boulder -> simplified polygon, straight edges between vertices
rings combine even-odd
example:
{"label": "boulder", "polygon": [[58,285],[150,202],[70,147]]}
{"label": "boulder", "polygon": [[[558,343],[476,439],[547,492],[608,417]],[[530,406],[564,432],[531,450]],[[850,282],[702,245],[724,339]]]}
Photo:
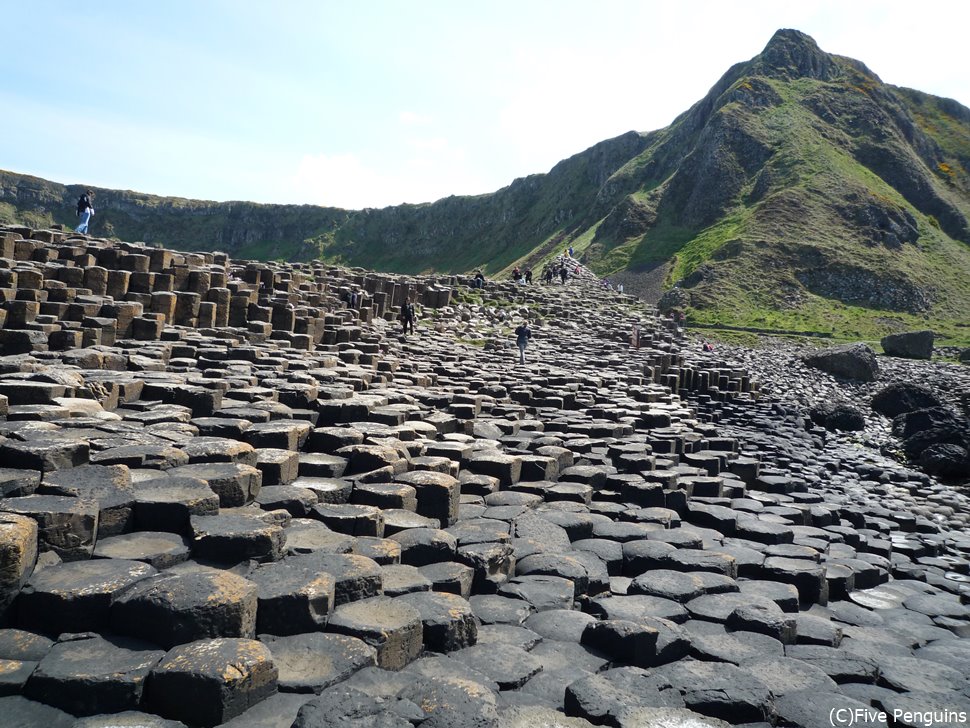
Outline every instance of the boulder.
{"label": "boulder", "polygon": [[871,405],[873,410],[891,418],[907,412],[934,407],[938,407],[943,404],[932,391],[924,386],[908,382],[894,382],[882,388],[873,395]]}
{"label": "boulder", "polygon": [[857,408],[848,404],[836,404],[825,402],[814,406],[809,413],[812,420],[815,424],[822,426],[831,431],[861,431],[865,429],[865,419],[863,413]]}
{"label": "boulder", "polygon": [[878,365],[874,351],[867,345],[860,343],[854,343],[830,348],[804,357],[804,362],[809,366],[841,378],[863,381],[874,381],[878,374]]}
{"label": "boulder", "polygon": [[881,344],[885,353],[889,356],[916,359],[931,359],[933,349],[934,333],[931,329],[918,331],[887,335],[881,339]]}
{"label": "boulder", "polygon": [[970,454],[967,449],[959,445],[946,443],[939,443],[928,446],[919,456],[919,462],[921,466],[927,473],[943,478],[961,478],[970,476]]}

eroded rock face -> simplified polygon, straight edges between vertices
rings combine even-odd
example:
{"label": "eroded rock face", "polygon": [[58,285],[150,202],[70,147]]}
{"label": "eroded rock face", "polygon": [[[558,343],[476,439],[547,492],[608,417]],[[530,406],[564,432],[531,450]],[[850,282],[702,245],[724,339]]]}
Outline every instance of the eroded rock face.
{"label": "eroded rock face", "polygon": [[[936,362],[885,358],[883,379],[922,382],[929,388],[873,395],[874,384],[808,367],[789,350],[699,352],[670,317],[605,287],[583,266],[565,284],[521,285],[493,280],[482,290],[462,276],[399,277],[329,266],[265,264],[26,230],[0,233],[9,270],[5,298],[7,346],[0,358],[0,523],[5,567],[0,570],[0,712],[28,725],[73,725],[72,713],[155,726],[209,725],[501,726],[540,720],[569,724],[720,726],[771,720],[811,721],[840,699],[905,700],[906,691],[929,691],[957,704],[965,690],[970,508],[962,495],[879,454],[902,444],[932,473],[948,476],[965,452],[953,400],[940,379],[919,374]],[[521,366],[509,332],[527,315],[535,331]],[[416,332],[403,336],[397,314],[405,300],[417,304]],[[884,415],[900,409],[897,438]],[[640,348],[629,345],[634,322],[640,326]],[[950,390],[964,382],[944,367]]]}

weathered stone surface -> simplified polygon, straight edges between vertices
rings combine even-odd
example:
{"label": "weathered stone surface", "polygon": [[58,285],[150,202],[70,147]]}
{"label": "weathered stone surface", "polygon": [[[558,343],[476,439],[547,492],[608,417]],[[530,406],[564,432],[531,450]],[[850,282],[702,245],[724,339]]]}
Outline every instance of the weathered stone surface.
{"label": "weathered stone surface", "polygon": [[19,695],[0,697],[0,714],[13,725],[23,728],[72,728],[75,724],[75,717],[71,714],[61,710],[29,699]]}
{"label": "weathered stone surface", "polygon": [[173,478],[166,476],[135,483],[133,486],[135,494],[134,510],[136,527],[140,530],[182,533],[189,531],[191,515],[207,516],[218,514],[219,496],[203,481],[198,479],[182,478]]}
{"label": "weathered stone surface", "polygon": [[38,530],[36,521],[28,516],[11,513],[0,513],[0,616],[4,615],[32,573],[36,562],[38,549]]}
{"label": "weathered stone surface", "polygon": [[401,596],[399,600],[417,609],[423,623],[423,638],[426,649],[441,653],[449,652],[473,645],[477,642],[478,625],[467,600],[458,595],[435,592],[419,592]]}
{"label": "weathered stone surface", "polygon": [[25,687],[25,696],[77,715],[87,715],[136,709],[140,706],[147,676],[164,655],[162,650],[155,649],[149,644],[114,637],[107,639],[89,633],[63,637],[44,657],[33,672]]}
{"label": "weathered stone surface", "polygon": [[319,551],[330,553],[349,553],[354,549],[357,538],[333,531],[324,524],[315,520],[299,518],[294,518],[285,530],[286,536],[286,549],[288,554],[298,554]]}
{"label": "weathered stone surface", "polygon": [[400,670],[417,657],[422,647],[422,620],[420,612],[401,598],[376,597],[340,605],[332,614],[328,630],[358,638],[377,649],[377,666],[392,670]]}
{"label": "weathered stone surface", "polygon": [[291,635],[323,628],[334,605],[335,579],[325,571],[318,571],[313,559],[293,556],[276,563],[263,565],[250,574],[249,579],[258,587],[258,614],[256,625],[257,632],[278,635]]}
{"label": "weathered stone surface", "polygon": [[417,498],[417,512],[427,517],[436,519],[445,527],[451,525],[457,519],[460,491],[460,485],[457,479],[447,474],[427,471],[415,471],[397,477],[397,481],[415,487]]}
{"label": "weathered stone surface", "polygon": [[22,497],[8,498],[0,501],[0,511],[29,517],[36,521],[38,529],[37,535],[39,551],[52,551],[65,561],[91,558],[97,534],[99,508],[96,501],[67,496],[31,495]]}
{"label": "weathered stone surface", "polygon": [[316,551],[306,554],[294,555],[287,558],[289,564],[303,568],[312,573],[325,572],[334,578],[334,604],[338,605],[379,595],[382,590],[382,572],[380,566],[370,558],[355,554],[331,553],[323,551]]}
{"label": "weathered stone surface", "polygon": [[83,465],[69,470],[46,474],[37,492],[45,494],[71,496],[97,501],[99,509],[98,528],[97,534],[99,539],[120,534],[131,530],[135,497],[128,468],[122,465],[103,466],[99,465]]}
{"label": "weathered stone surface", "polygon": [[356,638],[339,634],[307,633],[284,636],[260,635],[260,640],[270,651],[279,674],[278,683],[280,691],[302,693],[319,693],[326,688],[341,682],[359,670],[377,664],[375,648]]}
{"label": "weathered stone surface", "polygon": [[506,690],[520,687],[543,668],[541,663],[529,653],[517,647],[479,644],[452,653],[452,657],[464,663],[473,669],[484,674],[496,682],[501,689]]}
{"label": "weathered stone surface", "polygon": [[135,561],[109,559],[57,564],[34,573],[21,592],[17,606],[18,622],[19,626],[47,634],[55,635],[65,632],[101,631],[108,625],[109,610],[112,600],[134,584],[155,574],[156,570],[147,564]]}
{"label": "weathered stone surface", "polygon": [[[304,704],[292,724],[293,728],[324,728],[333,724],[357,727],[370,726],[377,728],[405,728],[412,725],[405,716],[396,712],[406,708],[401,701],[384,699],[356,688],[337,685],[324,690],[320,695]],[[407,700],[407,708],[415,705]],[[417,717],[424,718],[423,711]]]}
{"label": "weathered stone surface", "polygon": [[656,655],[656,648],[659,632],[653,628],[633,621],[607,619],[593,622],[583,631],[582,643],[600,651],[619,662],[641,666],[648,666],[654,664]]}
{"label": "weathered stone surface", "polygon": [[[172,648],[152,671],[146,697],[146,705],[152,712],[190,724],[217,725],[239,714],[276,691],[278,672],[269,650],[259,642],[250,639],[223,638],[202,640]],[[192,696],[193,700],[186,700],[186,696]]]}
{"label": "weathered stone surface", "polygon": [[257,611],[257,584],[233,573],[212,570],[198,573],[164,574],[143,580],[115,598],[111,607],[111,625],[120,633],[147,640],[168,648],[206,638],[225,637],[251,637],[255,635]]}
{"label": "weathered stone surface", "polygon": [[252,466],[238,463],[201,463],[172,468],[168,474],[174,478],[190,478],[203,481],[219,496],[220,506],[224,508],[245,505],[258,495],[262,482],[262,476],[259,470]]}
{"label": "weathered stone surface", "polygon": [[683,708],[684,703],[680,694],[664,676],[634,667],[622,667],[612,669],[578,680],[567,687],[565,694],[565,711],[567,715],[585,718],[595,724],[607,724],[620,725],[625,715],[642,708]]}
{"label": "weathered stone surface", "polygon": [[284,531],[281,527],[248,516],[220,515],[211,516],[192,516],[190,520],[193,533],[193,555],[223,563],[234,563],[246,558],[251,558],[268,561],[278,560],[282,557],[286,539]]}
{"label": "weathered stone surface", "polygon": [[162,532],[141,531],[136,533],[124,534],[99,540],[94,552],[94,558],[111,558],[143,561],[158,569],[165,569],[187,560],[190,555],[190,543],[186,538],[177,534]]}
{"label": "weathered stone surface", "polygon": [[118,713],[104,714],[80,718],[73,724],[73,728],[185,728],[185,724],[180,721],[171,720],[140,711],[130,710]]}
{"label": "weathered stone surface", "polygon": [[693,661],[680,661],[657,670],[682,696],[686,707],[702,714],[735,722],[753,722],[769,720],[772,712],[772,695],[769,686],[743,668],[728,664]]}

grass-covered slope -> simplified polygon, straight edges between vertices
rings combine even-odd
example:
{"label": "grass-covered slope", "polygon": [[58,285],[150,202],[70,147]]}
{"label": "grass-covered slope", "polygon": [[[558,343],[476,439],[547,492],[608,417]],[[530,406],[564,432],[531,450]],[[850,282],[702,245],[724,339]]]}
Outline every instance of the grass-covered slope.
{"label": "grass-covered slope", "polygon": [[668,284],[678,288],[666,298],[689,308],[694,321],[875,338],[891,330],[928,326],[966,342],[970,320],[970,183],[970,111],[952,101],[885,85],[861,63],[822,53],[810,38],[794,31],[780,31],[761,55],[730,70],[703,100],[657,136],[657,143],[619,170],[609,183],[629,191],[593,235],[578,238],[589,262],[603,274],[651,269],[665,262]]}
{"label": "grass-covered slope", "polygon": [[[316,207],[202,202],[99,189],[95,233],[192,249],[220,247],[239,257],[298,259],[318,255],[345,264],[401,272],[484,270],[497,275],[517,264],[538,267],[571,244],[588,266],[637,290],[682,305],[696,322],[874,338],[894,330],[928,326],[964,342],[970,335],[970,249],[970,110],[953,101],[886,85],[860,62],[827,54],[801,32],[782,29],[754,59],[733,66],[703,98],[664,129],[645,134],[633,132],[603,142],[556,165],[549,173],[519,179],[495,193],[377,210],[348,211]],[[0,173],[0,221],[71,223],[79,186],[70,187],[10,173]]]}

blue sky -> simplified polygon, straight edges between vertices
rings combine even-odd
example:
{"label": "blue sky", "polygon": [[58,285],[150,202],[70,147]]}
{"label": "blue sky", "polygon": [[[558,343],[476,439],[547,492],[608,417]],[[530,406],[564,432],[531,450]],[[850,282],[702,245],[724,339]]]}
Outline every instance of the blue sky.
{"label": "blue sky", "polygon": [[6,43],[0,59],[0,168],[61,181],[204,199],[308,203],[359,209],[493,191],[524,175],[547,171],[558,161],[614,135],[663,127],[706,92],[730,65],[758,54],[778,27],[794,27],[812,35],[824,50],[861,59],[885,81],[949,97],[970,106],[970,77],[963,35],[970,24],[970,4],[959,0],[722,1],[540,0],[397,0],[326,1],[170,0],[155,2],[0,0]]}

